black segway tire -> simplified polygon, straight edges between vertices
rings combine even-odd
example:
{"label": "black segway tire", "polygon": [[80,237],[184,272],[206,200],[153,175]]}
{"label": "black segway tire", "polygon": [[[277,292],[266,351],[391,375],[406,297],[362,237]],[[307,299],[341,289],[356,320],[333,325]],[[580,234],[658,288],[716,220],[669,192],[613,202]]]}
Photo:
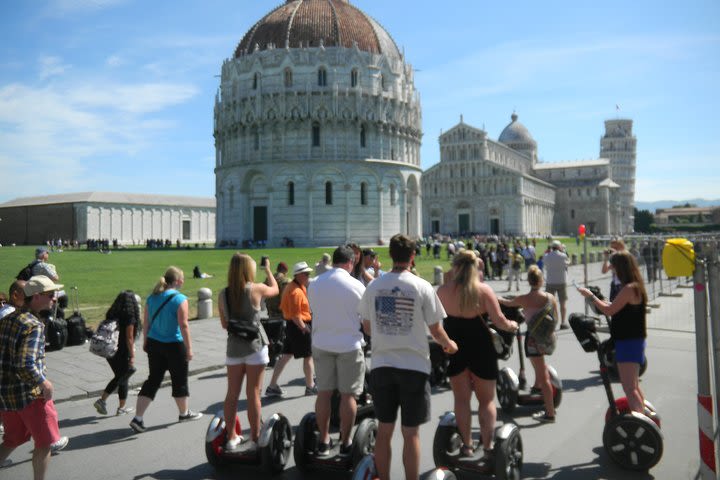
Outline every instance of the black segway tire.
{"label": "black segway tire", "polygon": [[317,430],[318,430],[315,413],[311,411],[303,417],[297,428],[294,443],[294,459],[296,467],[303,473],[309,471],[311,466],[309,459],[311,453],[317,449],[316,440],[317,442]]}
{"label": "black segway tire", "polygon": [[499,372],[496,387],[497,398],[504,413],[509,414],[513,413],[517,404],[518,398],[518,391],[514,388],[513,383],[507,371],[504,369]]}
{"label": "black segway tire", "polygon": [[495,474],[497,479],[504,480],[519,480],[521,477],[521,472],[523,461],[523,445],[519,430],[515,425],[509,435],[501,439],[496,439],[495,444]]}
{"label": "black segway tire", "polygon": [[378,425],[376,420],[368,418],[361,421],[357,428],[353,437],[352,454],[352,468],[354,469],[360,462],[363,458],[373,453],[374,451],[377,435]]}
{"label": "black segway tire", "polygon": [[646,355],[643,362],[640,366],[639,373],[640,378],[643,374],[644,374],[647,369],[648,363]]}
{"label": "black segway tire", "polygon": [[364,457],[353,470],[352,480],[376,480],[378,477],[378,475],[374,460],[374,456],[371,454]]}
{"label": "black segway tire", "polygon": [[286,417],[280,415],[279,418],[273,426],[271,431],[268,446],[261,448],[261,462],[265,470],[273,475],[282,472],[289,459],[292,442],[292,432],[290,424]]}
{"label": "black segway tire", "polygon": [[660,460],[663,454],[663,437],[659,427],[649,418],[636,412],[630,412],[612,418],[607,422],[603,431],[603,446],[612,460],[625,469],[637,471],[646,471],[655,466]]}
{"label": "black segway tire", "polygon": [[462,445],[462,440],[458,431],[455,426],[440,425],[436,430],[433,442],[433,459],[436,467],[449,467],[454,464],[453,458],[459,455],[460,449]]}
{"label": "black segway tire", "polygon": [[331,399],[330,425],[335,428],[338,428],[340,425],[340,400],[341,396],[338,390],[334,390]]}

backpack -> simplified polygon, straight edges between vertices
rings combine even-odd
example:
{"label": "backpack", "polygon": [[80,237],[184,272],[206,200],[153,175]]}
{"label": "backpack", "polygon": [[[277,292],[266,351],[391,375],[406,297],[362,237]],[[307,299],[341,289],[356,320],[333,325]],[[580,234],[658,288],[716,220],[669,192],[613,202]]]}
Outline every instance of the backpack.
{"label": "backpack", "polygon": [[15,278],[18,280],[28,281],[32,276],[32,272],[34,268],[41,260],[35,260],[30,263],[22,269],[20,271]]}
{"label": "backpack", "polygon": [[89,349],[91,353],[106,358],[112,358],[117,352],[119,345],[119,327],[117,319],[108,319],[101,322],[96,331],[91,337]]}

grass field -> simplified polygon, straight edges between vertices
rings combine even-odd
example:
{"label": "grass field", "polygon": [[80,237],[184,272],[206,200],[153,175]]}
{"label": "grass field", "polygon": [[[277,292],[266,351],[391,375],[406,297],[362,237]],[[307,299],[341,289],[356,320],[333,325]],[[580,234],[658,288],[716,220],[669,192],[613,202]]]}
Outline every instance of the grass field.
{"label": "grass field", "polygon": [[[103,319],[107,309],[120,291],[127,289],[134,291],[145,299],[168,266],[173,265],[182,269],[187,277],[182,291],[189,297],[191,318],[196,317],[197,289],[204,287],[210,288],[214,295],[214,310],[217,315],[217,294],[226,284],[227,269],[234,249],[205,249],[185,250],[172,248],[165,250],[126,249],[114,250],[108,254],[78,250],[67,250],[63,252],[51,252],[49,262],[56,266],[65,290],[69,293],[72,286],[78,286],[81,313],[91,325]],[[319,261],[324,252],[332,253],[333,247],[323,248],[303,248],[259,249],[245,251],[259,262],[261,256],[266,255],[270,257],[273,270],[278,262],[283,261],[290,267],[298,261],[306,261],[312,266]],[[18,272],[34,258],[34,247],[2,247],[0,251],[0,291],[6,292]],[[445,270],[450,267],[444,246],[441,259],[428,258],[424,254],[416,259],[417,272],[428,281],[432,281],[434,267],[439,264]],[[389,269],[391,264],[387,247],[375,247],[384,269]],[[215,276],[209,279],[192,279],[192,270],[195,265],[199,265],[202,271]],[[574,239],[559,239],[565,243],[570,254],[581,252],[581,247],[576,246]],[[547,246],[547,242],[538,240],[537,247],[539,252]],[[589,251],[598,251],[599,247],[592,248],[588,245]],[[265,277],[260,275],[259,281]]]}

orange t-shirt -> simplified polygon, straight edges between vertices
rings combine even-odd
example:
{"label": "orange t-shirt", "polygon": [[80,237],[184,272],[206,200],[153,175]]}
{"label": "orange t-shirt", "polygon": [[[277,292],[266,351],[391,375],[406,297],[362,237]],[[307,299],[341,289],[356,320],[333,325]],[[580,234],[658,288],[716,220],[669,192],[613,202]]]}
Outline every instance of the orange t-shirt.
{"label": "orange t-shirt", "polygon": [[305,287],[292,280],[284,289],[281,300],[280,307],[282,311],[284,319],[289,320],[298,317],[306,323],[311,321],[312,317]]}

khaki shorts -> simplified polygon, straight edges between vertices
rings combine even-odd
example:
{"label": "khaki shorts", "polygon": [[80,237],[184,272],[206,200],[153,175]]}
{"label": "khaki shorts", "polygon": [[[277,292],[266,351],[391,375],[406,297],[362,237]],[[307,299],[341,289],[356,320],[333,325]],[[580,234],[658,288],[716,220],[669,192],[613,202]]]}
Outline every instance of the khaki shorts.
{"label": "khaki shorts", "polygon": [[363,389],[365,372],[365,361],[363,353],[361,349],[340,353],[331,352],[323,350],[314,347],[312,354],[315,368],[316,378],[316,384],[319,391],[330,391],[338,389],[340,393],[351,394],[357,396],[361,394]]}
{"label": "khaki shorts", "polygon": [[558,297],[561,302],[566,302],[567,298],[566,284],[546,284],[546,291],[551,294],[557,293]]}

